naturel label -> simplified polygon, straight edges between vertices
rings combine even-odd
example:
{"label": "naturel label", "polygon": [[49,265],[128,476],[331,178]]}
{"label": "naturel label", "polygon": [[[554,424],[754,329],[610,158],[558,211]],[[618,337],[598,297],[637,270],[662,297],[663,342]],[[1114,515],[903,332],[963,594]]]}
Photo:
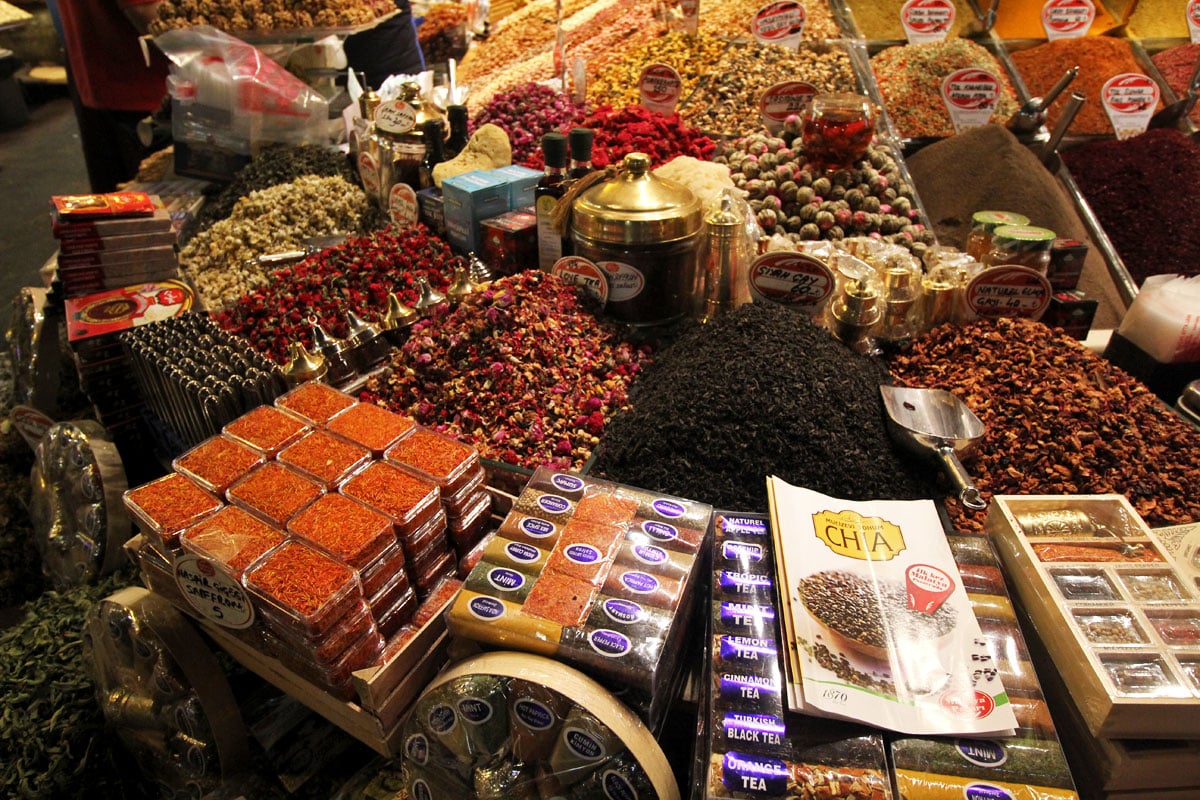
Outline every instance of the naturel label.
{"label": "naturel label", "polygon": [[416,193],[407,183],[396,182],[389,191],[388,202],[388,215],[392,223],[399,227],[409,227],[415,225],[418,220],[418,203]]}
{"label": "naturel label", "polygon": [[939,42],[945,39],[952,27],[956,16],[956,8],[950,0],[907,0],[901,8],[901,22],[909,43]]}
{"label": "naturel label", "polygon": [[964,68],[952,72],[943,79],[941,90],[943,101],[957,132],[989,123],[1001,95],[1001,83],[995,75],[986,70],[975,68]]}
{"label": "naturel label", "polygon": [[1041,16],[1043,27],[1049,40],[1081,37],[1086,35],[1091,26],[1095,16],[1095,7],[1091,0],[1047,0],[1042,9]]}
{"label": "naturel label", "polygon": [[821,310],[832,292],[835,284],[833,273],[823,262],[807,254],[792,252],[770,252],[757,257],[750,266],[749,275],[750,292],[756,301],[777,303],[813,316]]}
{"label": "naturel label", "polygon": [[802,116],[810,106],[813,96],[819,92],[813,84],[803,81],[784,81],[771,86],[761,96],[759,106],[761,119],[765,127],[773,134],[778,134],[783,128],[789,116]]}
{"label": "naturel label", "polygon": [[208,620],[224,627],[242,629],[249,627],[254,621],[254,611],[248,596],[240,583],[212,561],[192,554],[186,554],[175,561],[175,580],[181,592],[191,607]]}
{"label": "naturel label", "polygon": [[609,287],[605,272],[593,262],[580,256],[567,256],[555,261],[550,270],[551,274],[568,283],[583,287],[586,293],[603,306],[609,298]]}
{"label": "naturel label", "polygon": [[673,114],[680,99],[682,88],[682,81],[678,72],[668,64],[654,63],[644,68],[638,80],[640,104],[648,110],[666,115]]}
{"label": "naturel label", "polygon": [[1157,107],[1160,95],[1159,87],[1153,79],[1141,73],[1122,73],[1111,78],[1103,84],[1101,91],[1101,100],[1106,113],[1118,139],[1123,140],[1145,132]]}
{"label": "naturel label", "polygon": [[993,319],[1001,317],[1019,317],[1039,320],[1048,307],[1052,297],[1052,288],[1047,278],[1031,268],[1015,265],[1001,265],[983,270],[968,285],[966,295],[967,305],[979,317]]}
{"label": "naturel label", "polygon": [[798,48],[806,21],[806,11],[804,5],[794,0],[778,0],[762,6],[751,20],[751,30],[758,42],[780,45],[794,49]]}

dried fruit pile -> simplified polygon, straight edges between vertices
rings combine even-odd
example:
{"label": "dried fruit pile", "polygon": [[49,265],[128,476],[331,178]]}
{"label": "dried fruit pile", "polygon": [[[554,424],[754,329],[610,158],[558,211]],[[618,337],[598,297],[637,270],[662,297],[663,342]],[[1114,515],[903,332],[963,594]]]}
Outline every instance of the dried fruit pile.
{"label": "dried fruit pile", "polygon": [[257,350],[282,363],[286,360],[288,344],[294,341],[312,347],[309,318],[315,318],[334,337],[347,335],[346,310],[352,310],[366,321],[375,321],[386,311],[388,294],[396,292],[406,304],[413,305],[418,298],[417,279],[423,276],[438,290],[445,290],[462,259],[452,253],[445,242],[429,234],[423,225],[404,229],[388,229],[349,239],[344,243],[312,255],[293,266],[273,271],[264,285],[240,297],[229,309],[214,316],[222,328],[246,338]]}
{"label": "dried fruit pile", "polygon": [[546,132],[568,129],[581,121],[586,113],[585,106],[576,103],[566,94],[543,84],[530,82],[519,86],[508,92],[497,93],[473,119],[473,130],[489,123],[497,125],[507,133],[512,147],[513,163],[540,168],[544,165],[540,149],[541,138]]}
{"label": "dried fruit pile", "polygon": [[650,357],[648,351],[624,341],[617,326],[597,320],[574,287],[542,272],[523,272],[494,282],[484,291],[470,296],[453,310],[418,322],[391,362],[393,375],[369,380],[363,397],[472,444],[487,458],[530,468],[543,463],[559,468],[579,468],[588,460],[611,415],[627,405],[627,387]]}
{"label": "dried fruit pile", "polygon": [[[1124,494],[1151,528],[1200,520],[1200,433],[1165,406],[1149,389],[1066,334],[1027,320],[1001,320],[935,328],[889,362],[894,379],[904,385],[948,390],[964,401],[986,426],[986,432],[963,463],[985,497],[1001,494]],[[985,514],[968,512],[952,497],[945,502],[952,520],[959,530],[982,530]]]}

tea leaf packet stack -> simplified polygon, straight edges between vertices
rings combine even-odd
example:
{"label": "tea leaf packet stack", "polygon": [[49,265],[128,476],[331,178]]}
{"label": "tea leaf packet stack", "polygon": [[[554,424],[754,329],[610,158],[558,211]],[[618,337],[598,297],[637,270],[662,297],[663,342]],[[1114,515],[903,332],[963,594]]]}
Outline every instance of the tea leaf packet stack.
{"label": "tea leaf packet stack", "polygon": [[788,701],[792,711],[861,721],[904,733],[958,735],[1011,735],[1017,721],[997,670],[984,669],[993,659],[972,608],[932,501],[845,501],[791,485],[774,477],[767,480],[785,633],[794,643],[786,660]]}

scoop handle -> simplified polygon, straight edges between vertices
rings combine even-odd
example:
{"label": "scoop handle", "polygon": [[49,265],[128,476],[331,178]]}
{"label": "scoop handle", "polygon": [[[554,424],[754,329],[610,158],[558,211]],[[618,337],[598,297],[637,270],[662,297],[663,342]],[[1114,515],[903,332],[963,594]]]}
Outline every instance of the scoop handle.
{"label": "scoop handle", "polygon": [[987,506],[971,478],[959,459],[953,447],[947,444],[938,446],[937,453],[945,469],[958,491],[958,498],[963,505],[973,510],[985,510]]}

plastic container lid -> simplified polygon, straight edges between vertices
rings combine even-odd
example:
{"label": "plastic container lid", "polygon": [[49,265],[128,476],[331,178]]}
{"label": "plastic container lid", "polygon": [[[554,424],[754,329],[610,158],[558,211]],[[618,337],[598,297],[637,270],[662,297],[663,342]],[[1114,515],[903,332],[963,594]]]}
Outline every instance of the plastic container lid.
{"label": "plastic container lid", "polygon": [[441,557],[431,562],[429,566],[418,575],[414,577],[410,576],[417,592],[419,598],[423,599],[429,596],[434,588],[445,578],[455,574],[456,558],[454,552],[448,549]]}
{"label": "plastic container lid", "polygon": [[264,464],[231,486],[227,492],[231,502],[282,528],[286,527],[288,520],[312,501],[324,493],[324,487],[286,466],[273,461]]}
{"label": "plastic container lid", "polygon": [[1010,225],[1005,225],[993,229],[993,240],[994,246],[1025,251],[1046,251],[1050,250],[1056,237],[1055,232],[1045,228],[1032,226]]}
{"label": "plastic container lid", "polygon": [[427,428],[419,427],[410,434],[388,449],[385,455],[387,460],[406,466],[428,477],[439,485],[447,495],[452,496],[475,476],[470,471],[479,464],[479,453],[471,446]]}
{"label": "plastic container lid", "polygon": [[364,448],[320,430],[311,430],[292,443],[280,450],[277,457],[280,462],[290,466],[330,490],[347,475],[370,460],[372,454]]}
{"label": "plastic container lid", "polygon": [[158,534],[165,543],[172,546],[177,545],[180,531],[221,508],[223,504],[218,498],[181,473],[173,472],[163,477],[124,492],[123,499],[125,506],[143,528]]}
{"label": "plastic container lid", "polygon": [[383,461],[373,461],[345,480],[339,488],[342,493],[384,513],[397,525],[397,533],[413,531],[440,510],[440,491],[436,483]]}
{"label": "plastic container lid", "polygon": [[275,405],[316,424],[323,424],[335,415],[353,405],[357,402],[353,397],[326,384],[315,381],[309,381],[276,398]]}
{"label": "plastic container lid", "polygon": [[1004,211],[983,210],[975,212],[972,216],[971,230],[992,233],[995,228],[1006,225],[1026,225],[1030,224],[1030,219],[1022,214]]}
{"label": "plastic container lid", "polygon": [[355,570],[313,547],[299,540],[288,540],[262,557],[246,571],[244,580],[248,590],[256,600],[265,618],[293,625],[309,637],[323,635],[354,610],[357,604],[364,601],[358,576]]}
{"label": "plastic container lid", "polygon": [[415,591],[411,587],[401,594],[389,609],[382,610],[377,618],[377,626],[383,636],[389,639],[414,619],[419,605],[418,597]]}
{"label": "plastic container lid", "polygon": [[395,413],[372,403],[359,402],[334,416],[327,422],[327,430],[368,449],[375,457],[381,457],[386,450],[400,439],[415,430],[417,425],[412,419]]}
{"label": "plastic container lid", "polygon": [[247,567],[266,552],[284,542],[285,534],[279,528],[236,506],[226,506],[183,531],[180,536],[180,544],[185,551],[216,562],[225,568],[235,578],[239,580]]}
{"label": "plastic container lid", "polygon": [[398,574],[405,575],[406,556],[398,542],[394,541],[375,561],[360,570],[360,579],[365,597],[371,597],[375,595],[394,577]]}
{"label": "plastic container lid", "polygon": [[228,435],[263,452],[269,456],[273,456],[285,446],[300,437],[310,426],[300,418],[286,413],[272,406],[259,406],[224,426],[223,432]]}
{"label": "plastic container lid", "polygon": [[377,629],[376,621],[367,602],[363,601],[351,609],[331,628],[319,636],[311,637],[293,625],[270,625],[269,633],[298,654],[308,657],[315,666],[335,664],[350,646],[362,637]]}
{"label": "plastic container lid", "polygon": [[230,485],[264,462],[264,456],[261,451],[252,448],[226,435],[217,435],[202,442],[174,459],[171,466],[176,470],[186,475],[213,493],[222,497]]}
{"label": "plastic container lid", "polygon": [[287,527],[289,532],[324,551],[357,570],[363,570],[388,552],[388,548],[396,545],[393,523],[387,516],[352,499],[339,494],[323,494],[289,520]]}
{"label": "plastic container lid", "polygon": [[479,502],[479,495],[488,493],[483,489],[486,478],[486,472],[480,465],[476,470],[472,470],[468,473],[471,477],[454,495],[447,495],[444,489],[442,495],[443,506],[450,517],[461,517],[473,510],[475,505]]}
{"label": "plastic container lid", "polygon": [[376,594],[367,596],[367,603],[375,619],[379,619],[397,603],[407,592],[411,591],[411,583],[407,574],[402,571],[390,579]]}

